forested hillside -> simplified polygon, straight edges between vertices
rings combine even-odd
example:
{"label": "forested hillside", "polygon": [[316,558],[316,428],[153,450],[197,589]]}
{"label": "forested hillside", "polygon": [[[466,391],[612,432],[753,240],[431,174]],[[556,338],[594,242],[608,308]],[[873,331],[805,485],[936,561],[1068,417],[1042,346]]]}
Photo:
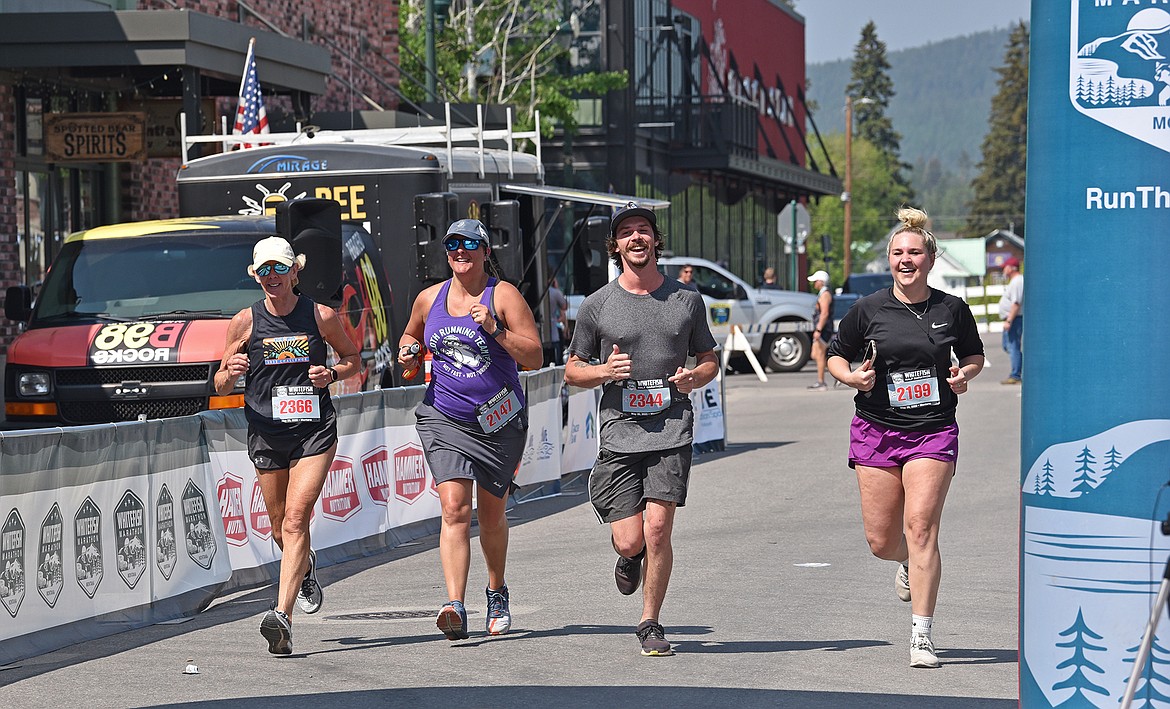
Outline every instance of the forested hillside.
{"label": "forested hillside", "polygon": [[[901,158],[914,167],[910,180],[922,204],[936,216],[947,218],[940,228],[957,228],[957,218],[966,214],[966,203],[971,197],[969,182],[975,175],[982,141],[987,131],[991,98],[995,94],[997,77],[994,69],[1002,64],[1010,30],[1004,28],[926,44],[920,47],[887,53],[895,93],[887,113],[901,138]],[[815,104],[814,120],[822,134],[843,133],[845,87],[850,78],[851,59],[808,66],[809,97]]]}

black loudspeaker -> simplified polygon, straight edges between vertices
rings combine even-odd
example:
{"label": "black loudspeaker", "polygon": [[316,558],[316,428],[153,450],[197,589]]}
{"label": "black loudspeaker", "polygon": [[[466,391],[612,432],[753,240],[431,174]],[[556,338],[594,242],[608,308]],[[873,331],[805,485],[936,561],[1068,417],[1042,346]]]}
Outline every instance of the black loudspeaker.
{"label": "black loudspeaker", "polygon": [[610,219],[600,216],[593,216],[583,220],[577,220],[574,225],[574,231],[580,231],[573,254],[574,262],[573,272],[575,293],[590,294],[609,282],[609,264],[610,258],[607,250],[606,243],[610,228]]}
{"label": "black loudspeaker", "polygon": [[323,199],[300,199],[277,204],[275,208],[277,233],[292,243],[294,253],[306,255],[306,264],[298,276],[298,291],[317,302],[332,306],[340,305],[341,299],[340,288],[343,282],[341,220],[341,209],[338,201]]}
{"label": "black loudspeaker", "polygon": [[493,201],[483,205],[480,212],[481,220],[488,230],[492,257],[500,269],[503,278],[517,285],[523,280],[524,259],[520,229],[520,203],[516,200]]}
{"label": "black loudspeaker", "polygon": [[418,194],[414,199],[415,233],[418,279],[427,285],[446,279],[451,275],[443,242],[448,228],[455,219],[458,211],[458,198],[453,192]]}

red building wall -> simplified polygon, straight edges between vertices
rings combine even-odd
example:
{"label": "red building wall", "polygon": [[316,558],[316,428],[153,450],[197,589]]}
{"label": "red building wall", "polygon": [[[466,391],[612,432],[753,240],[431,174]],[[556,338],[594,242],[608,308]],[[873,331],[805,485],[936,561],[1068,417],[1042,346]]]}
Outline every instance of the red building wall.
{"label": "red building wall", "polygon": [[[796,88],[805,83],[805,26],[799,15],[771,0],[674,0],[673,6],[700,20],[703,36],[711,50],[713,63],[730,92],[759,105],[760,112],[769,118],[764,120],[765,132],[776,152],[777,159],[788,161],[789,157],[778,124],[770,118],[773,110],[767,106],[769,98],[779,116],[798,163],[803,165],[805,153],[795,126],[805,126],[805,111],[796,100]],[[710,67],[705,67],[703,74],[703,93],[709,95],[721,93]],[[780,89],[781,83],[791,103],[782,100]],[[765,154],[767,142],[760,140],[760,151]],[[754,70],[757,66],[762,80],[756,80]]]}

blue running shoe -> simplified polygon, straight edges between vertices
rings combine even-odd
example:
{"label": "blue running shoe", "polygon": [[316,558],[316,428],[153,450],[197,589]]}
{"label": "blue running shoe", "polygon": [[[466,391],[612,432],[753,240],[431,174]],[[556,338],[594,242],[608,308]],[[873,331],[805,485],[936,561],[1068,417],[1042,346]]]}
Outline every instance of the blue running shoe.
{"label": "blue running shoe", "polygon": [[510,630],[512,620],[510,615],[509,594],[507,586],[503,585],[501,589],[495,591],[489,587],[486,591],[488,606],[486,625],[486,629],[489,635],[500,635],[506,633]]}
{"label": "blue running shoe", "polygon": [[436,621],[437,627],[443,632],[447,639],[453,641],[457,640],[468,639],[466,610],[463,603],[459,601],[450,601],[441,608]]}

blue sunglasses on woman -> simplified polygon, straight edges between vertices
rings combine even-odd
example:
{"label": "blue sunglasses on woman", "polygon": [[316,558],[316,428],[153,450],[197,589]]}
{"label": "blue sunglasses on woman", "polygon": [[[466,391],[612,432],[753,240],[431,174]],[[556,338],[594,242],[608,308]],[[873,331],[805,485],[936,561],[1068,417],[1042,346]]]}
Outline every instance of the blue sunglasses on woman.
{"label": "blue sunglasses on woman", "polygon": [[448,238],[443,242],[447,251],[452,252],[456,251],[461,247],[468,251],[473,251],[479,249],[484,242],[478,239],[462,238],[464,239],[454,238]]}

